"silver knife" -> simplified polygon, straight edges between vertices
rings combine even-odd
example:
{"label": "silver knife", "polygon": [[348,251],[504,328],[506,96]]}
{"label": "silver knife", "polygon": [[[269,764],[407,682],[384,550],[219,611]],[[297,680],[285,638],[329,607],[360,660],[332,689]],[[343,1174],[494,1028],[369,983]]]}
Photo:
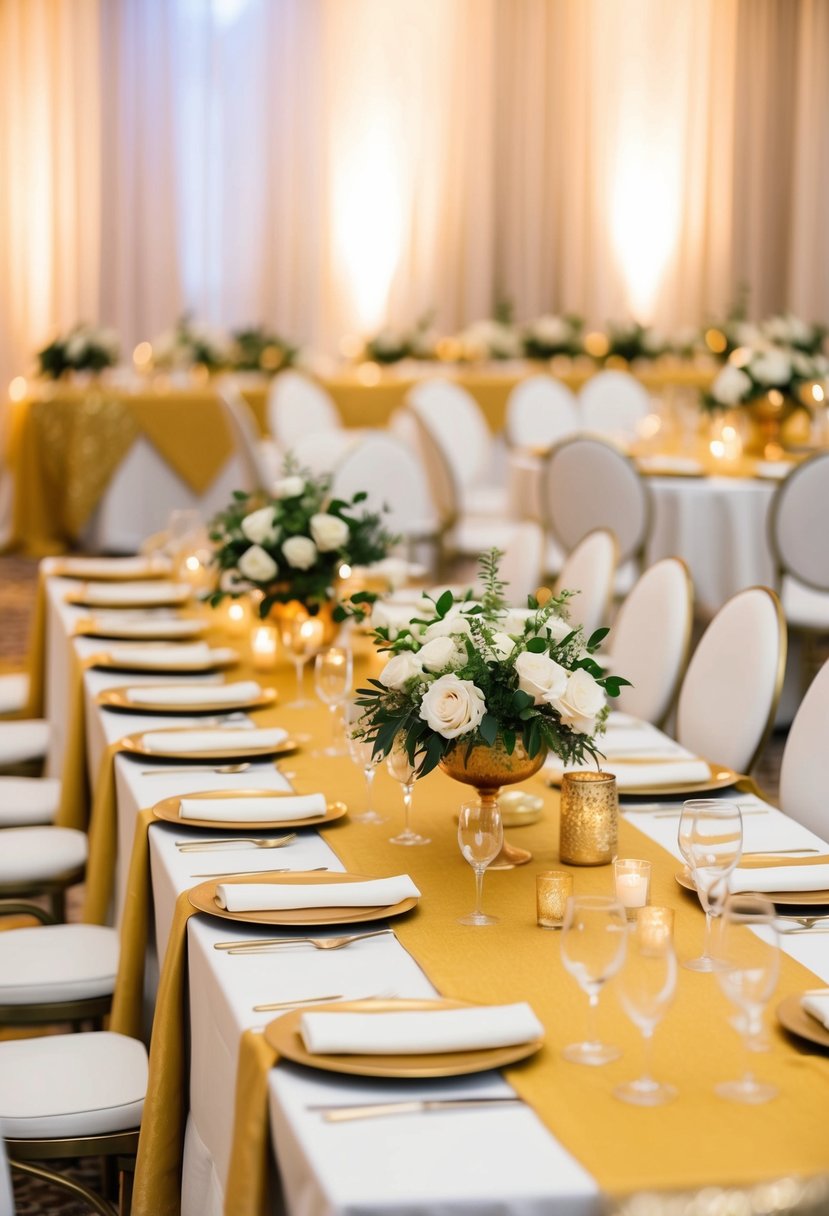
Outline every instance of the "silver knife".
{"label": "silver knife", "polygon": [[472,1109],[489,1105],[513,1105],[522,1103],[522,1099],[514,1095],[501,1097],[474,1097],[454,1099],[415,1100],[381,1104],[363,1104],[343,1106],[312,1105],[307,1108],[309,1111],[320,1112],[325,1122],[342,1122],[395,1115],[429,1113],[442,1110]]}

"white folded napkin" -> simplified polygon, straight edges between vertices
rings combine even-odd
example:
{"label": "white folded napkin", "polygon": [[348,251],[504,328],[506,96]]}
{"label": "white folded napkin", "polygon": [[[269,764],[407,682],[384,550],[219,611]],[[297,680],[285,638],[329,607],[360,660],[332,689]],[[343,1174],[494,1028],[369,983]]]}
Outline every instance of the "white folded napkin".
{"label": "white folded napkin", "polygon": [[526,1043],[543,1036],[543,1027],[527,1002],[510,1005],[443,1010],[364,1013],[346,1011],[336,1012],[308,1012],[300,1020],[300,1031],[307,1051],[317,1054],[423,1054],[496,1048]]}
{"label": "white folded napkin", "polygon": [[662,732],[649,724],[644,723],[631,727],[620,727],[598,738],[599,747],[609,760],[621,757],[646,758],[653,756],[666,756],[678,759],[697,759],[694,755]]}
{"label": "white folded napkin", "polygon": [[801,1005],[804,1010],[829,1029],[829,989],[818,989],[805,992],[801,999]]}
{"label": "white folded napkin", "polygon": [[187,584],[157,581],[91,584],[83,589],[83,599],[88,603],[98,605],[137,604],[163,604],[175,601],[183,601],[189,598],[191,591]]}
{"label": "white folded napkin", "polygon": [[167,618],[156,616],[134,618],[130,619],[120,615],[100,615],[92,618],[90,624],[92,631],[105,633],[110,632],[120,636],[151,640],[160,636],[179,636],[185,638],[197,635],[205,631],[205,624],[201,621],[194,619]]}
{"label": "white folded napkin", "polygon": [[281,728],[243,729],[233,729],[213,728],[213,729],[185,731],[179,730],[154,731],[145,733],[143,737],[145,747],[151,752],[177,754],[191,752],[217,752],[227,750],[253,750],[277,746],[289,737],[287,731]]}
{"label": "white folded napkin", "polygon": [[739,867],[734,870],[729,880],[729,890],[733,893],[756,892],[771,894],[781,892],[829,891],[829,863],[816,862],[815,864],[766,866],[755,868]]}
{"label": "white folded napkin", "polygon": [[225,822],[241,821],[264,822],[322,817],[327,811],[327,803],[322,792],[308,795],[254,798],[202,799],[180,799],[179,814],[181,819],[198,819]]}
{"label": "white folded napkin", "polygon": [[138,704],[180,704],[197,706],[201,704],[216,704],[230,705],[250,702],[260,696],[262,691],[261,686],[256,681],[241,681],[234,683],[217,686],[192,685],[139,686],[128,688],[125,693],[126,700]]}
{"label": "white folded napkin", "polygon": [[[689,784],[710,780],[711,770],[706,762],[689,754],[687,758],[680,757],[674,760],[669,757],[655,757],[653,763],[622,760],[613,761],[609,759],[602,763],[602,770],[616,775],[618,790],[670,785]],[[560,783],[563,772],[595,770],[595,765],[569,766],[564,767],[558,757],[550,757],[545,764],[545,772],[553,783]]]}
{"label": "white folded napkin", "polygon": [[60,560],[59,567],[65,574],[80,578],[111,577],[122,577],[126,579],[146,574],[168,574],[173,566],[170,560],[160,555],[117,558],[89,557],[68,557]]}
{"label": "white folded napkin", "polygon": [[791,461],[764,461],[760,460],[755,463],[755,475],[764,479],[779,480],[785,479],[795,466]]}
{"label": "white folded napkin", "polygon": [[348,883],[310,883],[306,884],[254,883],[249,884],[231,883],[217,884],[216,899],[219,906],[230,911],[279,911],[309,908],[390,906],[405,899],[419,897],[420,892],[407,874],[392,877]]}
{"label": "white folded napkin", "polygon": [[172,644],[161,647],[112,647],[108,653],[109,660],[116,665],[120,665],[163,669],[164,668],[177,669],[191,666],[199,668],[207,664],[211,657],[211,649],[207,643]]}

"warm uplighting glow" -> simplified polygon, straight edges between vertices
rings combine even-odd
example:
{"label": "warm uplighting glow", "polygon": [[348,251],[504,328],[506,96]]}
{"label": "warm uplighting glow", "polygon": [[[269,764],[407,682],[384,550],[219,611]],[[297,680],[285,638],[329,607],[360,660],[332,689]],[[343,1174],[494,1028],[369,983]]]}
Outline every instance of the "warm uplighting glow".
{"label": "warm uplighting glow", "polygon": [[816,402],[823,402],[825,399],[825,392],[823,386],[820,384],[816,383],[811,386],[812,399]]}
{"label": "warm uplighting glow", "polygon": [[342,563],[339,569],[338,574],[341,579],[348,579],[352,573],[352,567],[347,563]]}
{"label": "warm uplighting glow", "polygon": [[381,371],[380,367],[377,363],[368,361],[361,364],[357,370],[357,378],[362,385],[371,386],[378,384],[381,378]]}
{"label": "warm uplighting glow", "polygon": [[706,345],[711,352],[717,354],[723,353],[727,347],[727,337],[719,330],[714,328],[710,328],[705,331],[704,338]]}
{"label": "warm uplighting glow", "polygon": [[339,339],[339,349],[342,356],[347,359],[356,359],[362,353],[364,342],[358,335],[348,334]]}
{"label": "warm uplighting glow", "polygon": [[153,358],[153,349],[151,343],[144,341],[135,346],[133,353],[133,363],[137,371],[144,371],[149,369],[152,364]]}
{"label": "warm uplighting glow", "polygon": [[24,377],[19,376],[12,379],[9,385],[8,393],[10,401],[20,401],[25,399],[28,389],[27,382]]}
{"label": "warm uplighting glow", "polygon": [[584,340],[584,348],[587,354],[595,358],[599,358],[603,357],[607,354],[609,347],[609,342],[607,336],[603,333],[597,331],[593,331],[585,335]]}
{"label": "warm uplighting glow", "polygon": [[197,556],[191,553],[185,560],[185,565],[186,569],[192,572],[198,572],[201,568],[201,562]]}
{"label": "warm uplighting glow", "polygon": [[659,290],[665,271],[678,239],[680,192],[676,174],[648,142],[644,132],[632,127],[619,151],[617,180],[613,195],[611,226],[614,247],[625,279],[632,313],[642,322],[653,318]]}

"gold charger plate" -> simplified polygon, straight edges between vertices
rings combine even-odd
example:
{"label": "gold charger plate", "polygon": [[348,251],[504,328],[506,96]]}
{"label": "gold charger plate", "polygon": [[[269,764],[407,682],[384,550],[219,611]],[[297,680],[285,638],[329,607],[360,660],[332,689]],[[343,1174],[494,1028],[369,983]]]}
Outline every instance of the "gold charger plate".
{"label": "gold charger plate", "polygon": [[206,800],[273,797],[298,795],[284,791],[270,790],[242,789],[206,791],[180,795],[161,800],[153,806],[152,813],[157,819],[172,823],[181,828],[192,827],[202,830],[228,831],[232,830],[252,831],[262,829],[268,830],[285,828],[325,826],[347,814],[347,806],[343,801],[328,802],[326,813],[322,816],[275,820],[240,820],[222,821],[192,818],[182,819],[179,812],[182,798]]}
{"label": "gold charger plate", "polygon": [[776,1016],[781,1025],[788,1031],[797,1036],[808,1040],[825,1048],[829,1048],[829,1031],[822,1024],[803,1009],[800,1003],[801,995],[794,994],[781,1002],[776,1009]]}
{"label": "gold charger plate", "polygon": [[274,704],[277,698],[276,690],[268,688],[255,697],[233,702],[222,701],[202,702],[196,705],[184,703],[154,702],[137,703],[127,698],[126,693],[129,686],[119,688],[107,689],[97,694],[96,701],[98,705],[111,710],[120,710],[140,714],[197,716],[201,714],[228,713],[261,709]]}
{"label": "gold charger plate", "polygon": [[[211,879],[190,890],[188,894],[189,902],[198,910],[223,919],[254,924],[293,926],[311,926],[349,924],[388,919],[402,914],[412,909],[418,902],[416,897],[410,897],[390,905],[359,907],[337,906],[269,911],[265,910],[238,912],[230,912],[217,905],[215,893],[219,880]],[[309,882],[345,885],[370,879],[364,875],[316,872],[312,873],[293,872],[289,874],[268,871],[261,873],[229,877],[229,881],[237,883],[264,883],[296,885]]]}
{"label": "gold charger plate", "polygon": [[187,663],[179,667],[159,666],[140,661],[140,654],[136,653],[136,661],[122,662],[114,662],[108,652],[96,653],[85,660],[86,666],[104,670],[139,674],[170,675],[200,675],[231,668],[239,664],[239,654],[229,648],[220,648],[228,653],[223,657],[209,657],[198,663]]}
{"label": "gold charger plate", "polygon": [[163,567],[155,570],[149,569],[131,573],[116,570],[80,573],[73,570],[69,561],[57,561],[52,564],[49,571],[50,575],[66,578],[76,579],[85,583],[106,582],[106,583],[151,581],[170,578],[172,573],[172,564],[167,564]]}
{"label": "gold charger plate", "polygon": [[[328,1071],[366,1076],[409,1079],[417,1079],[452,1076],[501,1068],[532,1055],[543,1046],[543,1038],[508,1047],[422,1054],[381,1055],[331,1054],[313,1054],[306,1049],[299,1031],[300,1020],[305,1010],[297,1009],[280,1016],[266,1026],[264,1034],[267,1042],[282,1057],[307,1066]],[[312,1005],[313,1012],[354,1012],[367,1013],[445,1010],[469,1007],[471,1002],[445,999],[420,1000],[412,999],[370,999],[357,1001]]]}
{"label": "gold charger plate", "polygon": [[[99,610],[146,609],[169,607],[179,607],[185,604],[193,597],[189,589],[176,594],[170,594],[158,599],[150,600],[131,600],[109,601],[103,602],[94,598],[89,599],[89,588],[67,593],[63,601],[70,606],[92,608]],[[130,579],[117,581],[143,581]]]}
{"label": "gold charger plate", "polygon": [[[681,795],[690,795],[715,791],[727,788],[737,783],[742,775],[724,765],[714,765],[707,761],[711,774],[709,779],[696,782],[664,783],[641,786],[627,786],[618,789],[619,798]],[[561,785],[561,774],[548,775],[549,785],[557,787]],[[654,765],[670,761],[652,761]],[[624,763],[637,763],[633,759]]]}
{"label": "gold charger plate", "polygon": [[135,634],[115,625],[108,627],[96,627],[92,619],[86,619],[78,623],[73,630],[73,636],[132,642],[152,642],[165,641],[183,643],[203,636],[208,627],[207,622],[194,618],[192,631],[183,633],[170,631],[165,625],[165,621],[160,619],[157,628],[151,633]]}
{"label": "gold charger plate", "polygon": [[[774,905],[797,906],[824,906],[829,905],[829,890],[821,891],[773,892],[762,892]],[[687,890],[696,892],[696,887],[690,874],[685,871],[675,873],[675,879],[680,886]]]}
{"label": "gold charger plate", "polygon": [[[209,751],[187,751],[183,750],[161,751],[148,748],[144,741],[145,733],[157,732],[142,732],[124,736],[118,744],[120,750],[126,753],[154,759],[171,760],[203,761],[208,766],[219,760],[237,760],[259,758],[290,754],[298,749],[297,741],[289,737],[278,744],[258,747],[241,745],[236,748],[219,748]],[[176,731],[193,732],[197,727],[168,728],[170,734]],[[246,731],[240,729],[239,734],[244,735]],[[217,732],[226,728],[215,728]]]}

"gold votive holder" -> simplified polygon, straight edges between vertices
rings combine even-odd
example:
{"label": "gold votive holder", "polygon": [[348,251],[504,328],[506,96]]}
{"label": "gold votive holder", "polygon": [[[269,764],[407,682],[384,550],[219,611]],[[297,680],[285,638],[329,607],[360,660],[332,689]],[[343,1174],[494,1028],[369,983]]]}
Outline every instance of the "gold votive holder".
{"label": "gold votive holder", "polygon": [[562,781],[560,804],[560,860],[565,864],[588,865],[610,864],[616,852],[618,828],[618,798],[615,775],[600,771],[565,772]]}
{"label": "gold votive holder", "polygon": [[636,919],[641,910],[649,903],[651,865],[649,861],[634,859],[616,859],[614,861],[614,881],[616,898],[625,909],[628,920]]}
{"label": "gold votive holder", "polygon": [[537,924],[543,928],[561,928],[564,918],[568,899],[573,896],[573,876],[566,871],[546,871],[538,873],[536,879]]}
{"label": "gold votive holder", "polygon": [[671,941],[673,936],[674,920],[674,909],[662,906],[648,906],[640,909],[637,918],[637,930],[643,947],[657,951],[664,950]]}

